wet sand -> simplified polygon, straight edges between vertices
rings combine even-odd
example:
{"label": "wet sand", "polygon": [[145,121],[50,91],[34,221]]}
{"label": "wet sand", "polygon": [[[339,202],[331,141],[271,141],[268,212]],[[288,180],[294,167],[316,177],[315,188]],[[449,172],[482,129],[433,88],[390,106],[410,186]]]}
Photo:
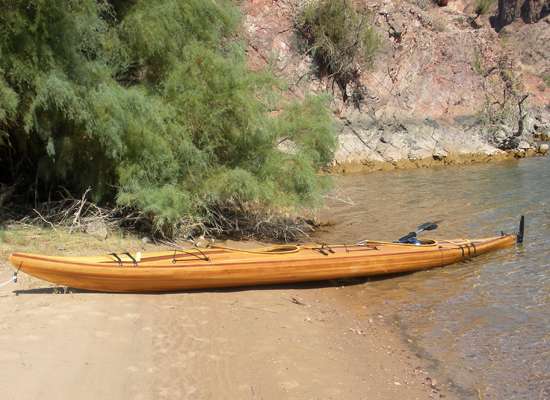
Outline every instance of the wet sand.
{"label": "wet sand", "polygon": [[[426,370],[427,364],[412,353],[398,333],[398,329],[375,310],[365,306],[350,308],[337,298],[344,296],[347,289],[334,282],[322,286],[308,285],[239,290],[143,295],[108,294],[70,291],[66,294],[46,283],[23,275],[17,284],[0,288],[0,354],[2,398],[8,400],[73,398],[90,399],[406,399],[453,398]],[[115,245],[129,249],[140,245],[138,240],[122,239],[102,241],[79,234],[60,246],[61,234],[46,230],[27,229],[15,232],[9,230],[0,244],[0,281],[6,281],[12,272],[6,263],[7,252],[29,248],[40,251],[73,254],[83,247],[100,252]]]}

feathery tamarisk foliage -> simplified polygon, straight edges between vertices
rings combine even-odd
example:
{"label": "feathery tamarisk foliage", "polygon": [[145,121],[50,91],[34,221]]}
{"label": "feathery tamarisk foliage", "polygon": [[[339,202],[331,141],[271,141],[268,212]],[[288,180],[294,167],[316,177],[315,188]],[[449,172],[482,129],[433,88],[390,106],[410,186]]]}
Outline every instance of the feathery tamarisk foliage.
{"label": "feathery tamarisk foliage", "polygon": [[341,91],[344,102],[348,99],[348,86],[354,91],[352,95],[361,93],[361,69],[372,66],[376,53],[380,46],[380,39],[373,27],[370,14],[365,10],[359,10],[351,0],[312,0],[307,2],[295,21],[296,29],[308,47],[308,51],[312,56],[317,65],[319,74],[327,77],[337,84]]}
{"label": "feathery tamarisk foliage", "polygon": [[[18,193],[29,201],[47,200],[62,186],[77,196],[92,186],[93,200],[104,204],[117,203],[139,211],[155,231],[165,235],[190,234],[198,226],[208,226],[210,217],[222,210],[231,210],[232,215],[254,212],[288,211],[315,204],[326,184],[316,171],[330,160],[335,146],[334,133],[325,97],[308,97],[300,102],[286,102],[279,95],[283,85],[266,72],[251,72],[246,67],[244,45],[238,38],[239,12],[233,2],[225,0],[136,0],[128,2],[110,0],[1,0],[0,29],[0,182],[17,186]],[[282,141],[292,143],[293,151],[281,151]]]}

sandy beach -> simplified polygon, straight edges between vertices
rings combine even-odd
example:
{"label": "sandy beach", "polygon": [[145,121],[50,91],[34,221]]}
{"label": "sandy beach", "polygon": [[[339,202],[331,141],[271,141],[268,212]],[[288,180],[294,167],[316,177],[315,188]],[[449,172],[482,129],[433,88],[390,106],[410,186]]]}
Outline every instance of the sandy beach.
{"label": "sandy beach", "polygon": [[[8,285],[0,289],[0,362],[3,368],[0,377],[3,399],[56,399],[61,398],[98,399],[424,399],[452,397],[428,370],[427,365],[408,348],[394,327],[373,309],[366,307],[348,307],[344,301],[346,287],[337,281],[321,285],[282,286],[263,288],[150,295],[132,295],[80,292],[56,287],[22,274],[17,284]],[[114,237],[104,241],[82,234],[68,235],[58,231],[16,228],[5,231],[0,246],[0,281],[7,281],[13,272],[6,262],[7,254],[15,249],[68,254],[75,254],[85,247],[87,253],[100,253],[110,248],[144,248],[138,239]]]}
{"label": "sandy beach", "polygon": [[[550,0],[380,0],[40,1],[4,0],[0,20],[0,400],[216,400],[220,399],[309,400],[518,400],[550,400],[550,55]],[[350,277],[324,282],[148,294],[142,292]],[[49,283],[21,272],[15,281],[8,259],[11,253],[32,253],[48,256],[111,256],[89,260],[15,255],[11,259],[19,269],[59,283]],[[245,252],[242,248],[274,245],[267,241],[300,245]],[[207,254],[185,251],[193,246],[205,247],[219,244]],[[82,289],[126,291],[130,294],[87,291]]]}

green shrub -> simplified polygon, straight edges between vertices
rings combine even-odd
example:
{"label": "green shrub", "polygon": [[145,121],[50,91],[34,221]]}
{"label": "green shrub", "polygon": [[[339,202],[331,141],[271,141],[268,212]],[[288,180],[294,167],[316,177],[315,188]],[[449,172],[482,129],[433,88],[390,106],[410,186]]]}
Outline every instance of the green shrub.
{"label": "green shrub", "polygon": [[493,4],[494,4],[495,0],[476,0],[474,4],[474,10],[477,16],[478,15],[483,15],[487,13],[490,9]]}
{"label": "green shrub", "polygon": [[[16,94],[6,83],[3,77],[2,71],[0,69],[0,146],[7,145],[7,141],[9,137],[8,133],[4,130],[7,126],[11,118],[15,115],[18,103],[18,98]],[[0,57],[1,59],[1,52]]]}
{"label": "green shrub", "polygon": [[[326,183],[317,174],[318,168],[330,160],[335,146],[334,131],[325,98],[312,97],[296,103],[285,102],[280,95],[281,84],[267,73],[255,73],[247,70],[244,48],[236,36],[239,20],[238,8],[228,0],[165,0],[124,2],[40,0],[17,0],[4,7],[0,19],[0,182],[18,185],[19,193],[34,201],[48,198],[60,187],[68,188],[75,196],[92,186],[94,201],[121,205],[139,211],[155,230],[168,235],[178,234],[191,226],[208,224],[211,209],[249,206],[265,211],[297,209],[316,202]],[[277,144],[288,139],[298,148],[296,152],[282,151]],[[281,110],[273,115],[273,108]]]}
{"label": "green shrub", "polygon": [[341,89],[344,100],[348,100],[346,89],[349,84],[359,85],[361,67],[371,67],[380,44],[380,39],[370,22],[370,16],[366,13],[359,12],[350,0],[315,0],[308,2],[297,19],[296,25],[299,33],[307,44],[321,75],[331,77]]}

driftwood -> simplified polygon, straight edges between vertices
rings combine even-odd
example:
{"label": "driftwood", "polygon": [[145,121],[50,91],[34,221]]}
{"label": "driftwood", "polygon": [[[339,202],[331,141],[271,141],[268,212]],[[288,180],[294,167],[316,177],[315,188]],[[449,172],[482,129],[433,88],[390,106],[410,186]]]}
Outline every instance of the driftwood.
{"label": "driftwood", "polygon": [[185,216],[168,227],[156,227],[152,216],[128,207],[112,207],[100,206],[89,200],[88,196],[91,190],[87,189],[81,198],[75,198],[66,192],[60,200],[39,203],[33,208],[28,207],[15,210],[14,208],[0,208],[0,219],[8,223],[49,227],[55,230],[63,228],[71,232],[84,232],[107,237],[108,232],[121,228],[144,233],[157,240],[176,239],[193,239],[200,237],[229,237],[237,239],[267,239],[272,241],[285,242],[307,238],[317,225],[314,221],[278,212],[270,212],[260,207],[249,206],[235,202],[206,206],[201,217]]}
{"label": "driftwood", "polygon": [[10,215],[6,216],[2,219],[7,219],[16,224],[47,226],[55,230],[58,228],[68,228],[69,232],[88,232],[92,227],[100,225],[104,226],[106,230],[112,230],[121,227],[134,227],[137,222],[142,218],[141,214],[128,208],[116,207],[101,207],[87,199],[90,189],[87,189],[79,200],[67,194],[60,200],[46,202],[37,204],[34,208],[28,210],[24,209],[16,211],[12,211]]}
{"label": "driftwood", "polygon": [[208,216],[207,216],[203,234],[217,237],[224,236],[249,239],[267,239],[282,242],[295,241],[299,239],[307,238],[311,232],[315,229],[316,223],[308,219],[293,216],[289,216],[278,213],[270,213],[263,210],[241,205],[221,205],[216,207],[212,207],[207,210]]}

